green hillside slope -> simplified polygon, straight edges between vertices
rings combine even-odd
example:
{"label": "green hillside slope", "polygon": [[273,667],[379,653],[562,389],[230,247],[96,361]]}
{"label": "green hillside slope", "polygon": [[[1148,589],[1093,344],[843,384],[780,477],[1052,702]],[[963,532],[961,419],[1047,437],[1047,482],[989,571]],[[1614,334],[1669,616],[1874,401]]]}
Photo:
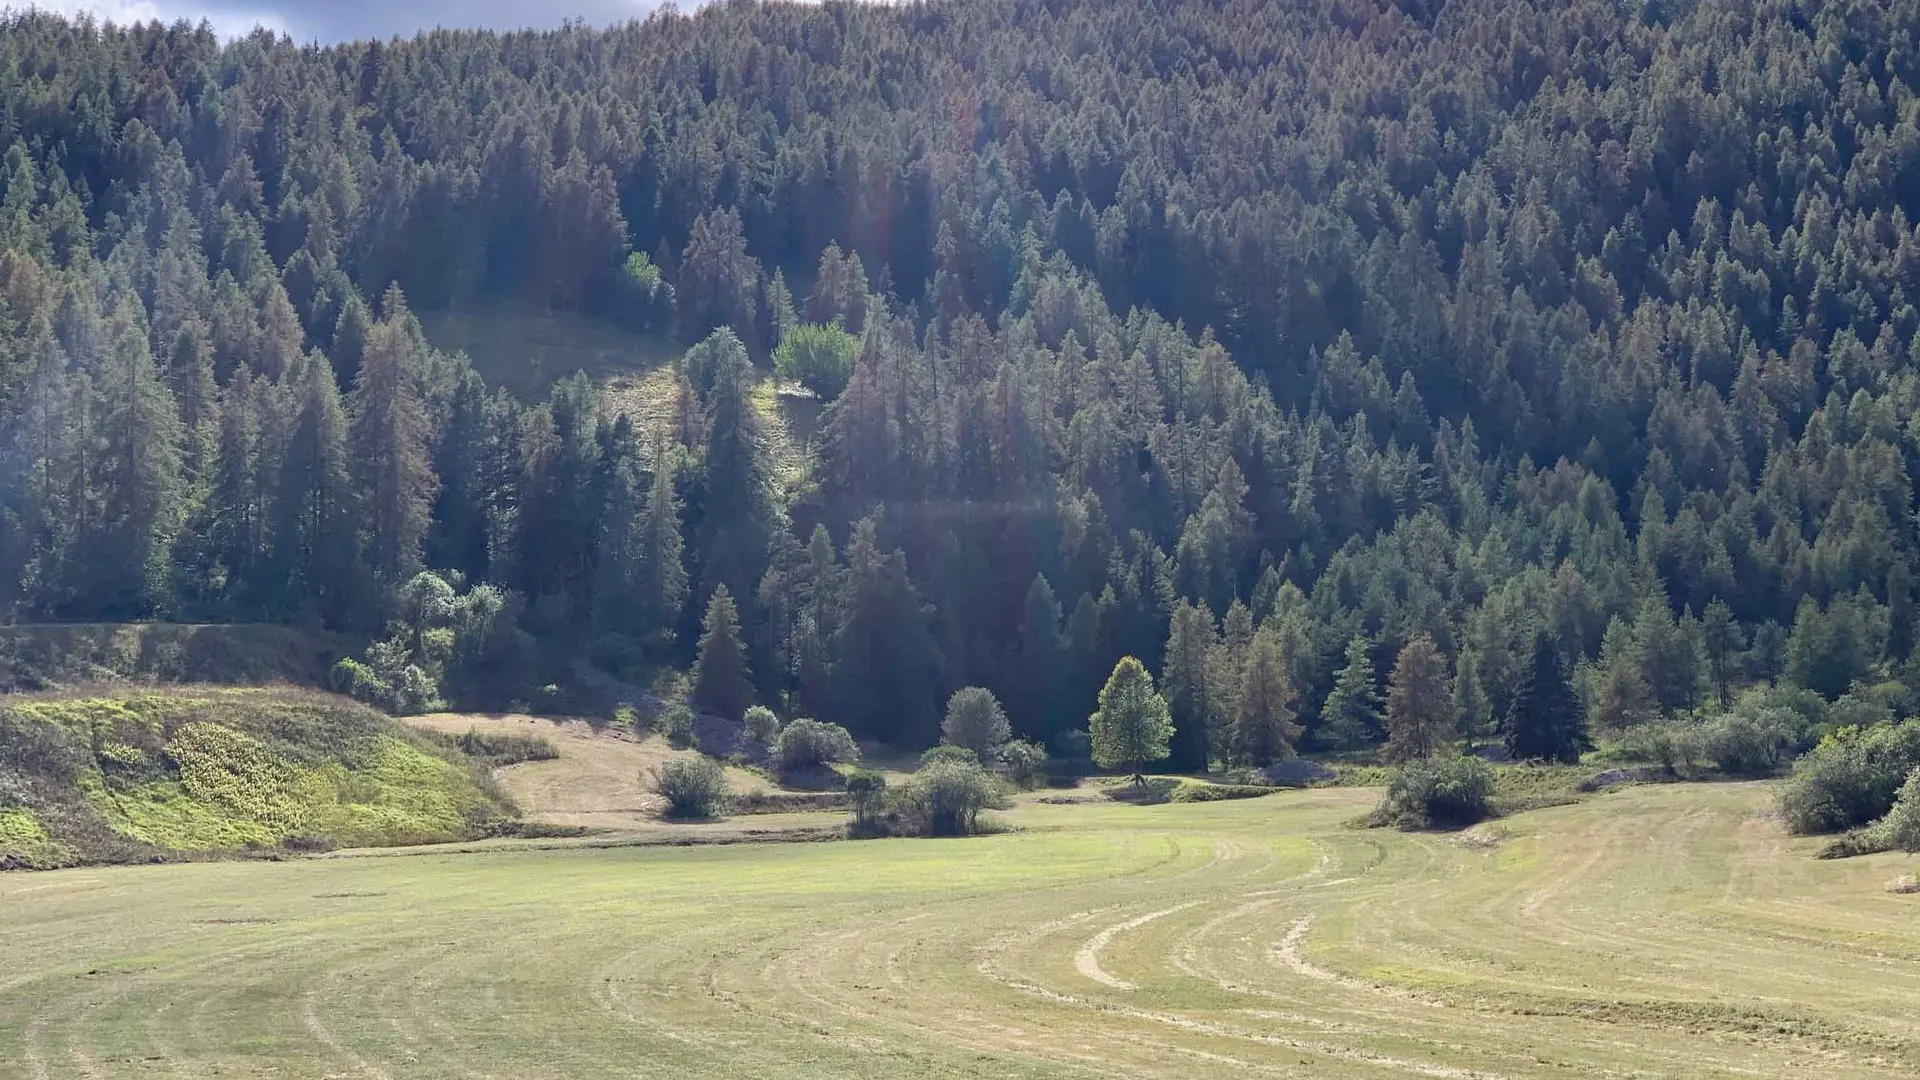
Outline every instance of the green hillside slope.
{"label": "green hillside slope", "polygon": [[423,843],[471,838],[489,821],[513,814],[512,806],[471,761],[450,745],[347,700],[311,692],[195,688],[100,696],[24,696],[0,700],[0,868],[43,868],[92,862],[142,861],[186,854]]}

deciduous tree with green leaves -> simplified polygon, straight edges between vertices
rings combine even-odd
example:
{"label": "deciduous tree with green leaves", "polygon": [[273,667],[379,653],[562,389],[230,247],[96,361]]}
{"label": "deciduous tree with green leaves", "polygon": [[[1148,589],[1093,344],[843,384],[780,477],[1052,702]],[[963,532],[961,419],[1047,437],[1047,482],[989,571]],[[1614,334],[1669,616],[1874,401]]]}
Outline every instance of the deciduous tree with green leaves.
{"label": "deciduous tree with green leaves", "polygon": [[1144,782],[1144,765],[1166,758],[1174,729],[1165,700],[1155,690],[1151,675],[1137,658],[1130,656],[1120,659],[1099,696],[1099,708],[1089,719],[1094,762],[1102,768],[1129,768],[1136,782]]}

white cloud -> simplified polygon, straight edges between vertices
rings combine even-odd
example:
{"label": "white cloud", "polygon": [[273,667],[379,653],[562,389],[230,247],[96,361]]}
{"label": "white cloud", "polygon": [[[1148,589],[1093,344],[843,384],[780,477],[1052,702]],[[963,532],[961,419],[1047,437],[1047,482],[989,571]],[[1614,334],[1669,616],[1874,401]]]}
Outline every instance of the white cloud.
{"label": "white cloud", "polygon": [[158,20],[169,23],[182,19],[195,23],[206,20],[223,39],[243,36],[259,25],[281,31],[287,30],[286,22],[273,12],[234,11],[228,8],[212,8],[195,0],[82,0],[29,0],[10,6],[29,7],[70,16],[90,14],[100,21],[123,25]]}

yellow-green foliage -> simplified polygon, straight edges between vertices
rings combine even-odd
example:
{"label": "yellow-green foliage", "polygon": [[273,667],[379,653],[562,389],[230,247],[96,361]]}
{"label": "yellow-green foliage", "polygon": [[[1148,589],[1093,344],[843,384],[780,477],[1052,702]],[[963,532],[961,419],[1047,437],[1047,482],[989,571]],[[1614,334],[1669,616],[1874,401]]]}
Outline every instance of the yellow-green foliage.
{"label": "yellow-green foliage", "polygon": [[0,807],[0,869],[16,866],[29,869],[53,868],[68,863],[73,854],[70,848],[54,840],[34,814],[22,808]]}
{"label": "yellow-green foliage", "polygon": [[365,846],[463,839],[477,834],[481,824],[512,812],[466,756],[342,698],[299,692],[198,690],[112,697],[0,699],[0,775],[52,804],[35,824],[57,841],[66,832],[81,838],[115,837],[161,851],[211,851],[277,847],[289,843]]}

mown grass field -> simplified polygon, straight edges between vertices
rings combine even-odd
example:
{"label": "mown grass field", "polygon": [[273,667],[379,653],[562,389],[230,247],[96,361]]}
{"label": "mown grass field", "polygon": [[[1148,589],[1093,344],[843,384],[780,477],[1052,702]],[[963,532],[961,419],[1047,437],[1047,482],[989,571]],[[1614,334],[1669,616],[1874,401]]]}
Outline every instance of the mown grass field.
{"label": "mown grass field", "polygon": [[1239,802],[1159,806],[1023,804],[1008,815],[1021,831],[970,840],[538,850],[94,869],[0,876],[0,1076],[30,1080],[71,1077],[1226,1077],[1894,1076],[1920,1067],[1920,898],[1886,891],[1906,857],[1817,862],[1770,819],[1762,785],[1640,787],[1519,816],[1478,834],[1483,840],[1350,829],[1372,793],[1330,788]]}

